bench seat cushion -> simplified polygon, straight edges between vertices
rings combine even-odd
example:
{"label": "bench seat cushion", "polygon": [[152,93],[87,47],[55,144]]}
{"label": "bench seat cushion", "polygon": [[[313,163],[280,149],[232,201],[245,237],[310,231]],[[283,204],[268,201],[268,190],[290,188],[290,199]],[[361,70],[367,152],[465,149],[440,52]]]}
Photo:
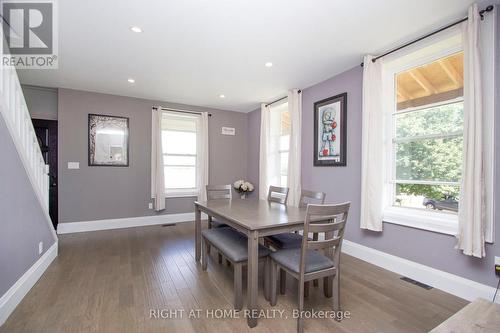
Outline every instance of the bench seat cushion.
{"label": "bench seat cushion", "polygon": [[[301,248],[295,248],[293,249],[287,249],[279,250],[270,254],[271,258],[279,264],[295,273],[299,273]],[[311,250],[306,251],[306,259],[305,272],[308,273],[314,272],[329,268],[334,267],[333,261],[321,253],[317,251]]]}
{"label": "bench seat cushion", "polygon": [[297,233],[281,233],[283,234],[279,234],[266,237],[272,244],[276,247],[280,249],[285,249],[301,247],[302,241],[302,235],[301,235]]}
{"label": "bench seat cushion", "polygon": [[215,228],[227,227],[229,226],[224,223],[214,218],[212,218],[212,227]]}
{"label": "bench seat cushion", "polygon": [[[248,259],[247,237],[230,227],[218,228],[206,229],[202,231],[202,236],[213,246],[221,252],[231,261],[237,263],[249,260]],[[268,255],[270,251],[265,247],[259,244],[259,257],[264,257]]]}

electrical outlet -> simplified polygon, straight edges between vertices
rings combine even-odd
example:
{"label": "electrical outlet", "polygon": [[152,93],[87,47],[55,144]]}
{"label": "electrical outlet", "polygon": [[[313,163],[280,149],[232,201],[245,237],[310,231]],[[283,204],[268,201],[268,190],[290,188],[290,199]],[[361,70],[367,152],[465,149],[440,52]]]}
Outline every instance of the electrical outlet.
{"label": "electrical outlet", "polygon": [[43,252],[43,242],[39,242],[38,251],[38,252],[40,256]]}
{"label": "electrical outlet", "polygon": [[500,265],[500,257],[496,256],[495,257],[495,265]]}
{"label": "electrical outlet", "polygon": [[151,211],[153,208],[153,203],[149,203],[148,206],[148,207]]}

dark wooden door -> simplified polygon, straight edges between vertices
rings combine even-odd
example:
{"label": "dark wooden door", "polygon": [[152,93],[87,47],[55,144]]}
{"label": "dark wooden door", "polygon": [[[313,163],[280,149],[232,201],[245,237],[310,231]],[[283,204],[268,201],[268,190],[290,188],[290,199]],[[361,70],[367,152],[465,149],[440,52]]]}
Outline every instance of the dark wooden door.
{"label": "dark wooden door", "polygon": [[58,140],[57,125],[57,121],[53,120],[48,120],[34,119],[32,120],[45,163],[49,165],[49,214],[55,229],[57,229],[58,219],[58,169],[57,146]]}

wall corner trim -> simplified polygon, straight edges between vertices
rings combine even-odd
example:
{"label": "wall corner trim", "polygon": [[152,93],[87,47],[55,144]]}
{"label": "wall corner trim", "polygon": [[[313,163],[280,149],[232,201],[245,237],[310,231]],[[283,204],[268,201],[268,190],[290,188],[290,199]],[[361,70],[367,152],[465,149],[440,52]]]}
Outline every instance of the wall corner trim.
{"label": "wall corner trim", "polygon": [[[345,239],[342,246],[342,252],[400,275],[408,277],[464,299],[471,301],[480,298],[491,300],[495,291],[494,287],[483,284],[449,273],[386,253]],[[496,303],[500,304],[500,299],[497,297]]]}
{"label": "wall corner trim", "polygon": [[194,211],[189,213],[170,214],[150,216],[134,217],[129,218],[109,219],[75,222],[58,223],[57,234],[62,234],[94,231],[116,229],[136,227],[158,225],[186,222],[194,221],[195,217]]}
{"label": "wall corner trim", "polygon": [[58,243],[57,241],[26,271],[5,294],[0,297],[0,326],[2,326],[10,315],[43,274],[58,254]]}

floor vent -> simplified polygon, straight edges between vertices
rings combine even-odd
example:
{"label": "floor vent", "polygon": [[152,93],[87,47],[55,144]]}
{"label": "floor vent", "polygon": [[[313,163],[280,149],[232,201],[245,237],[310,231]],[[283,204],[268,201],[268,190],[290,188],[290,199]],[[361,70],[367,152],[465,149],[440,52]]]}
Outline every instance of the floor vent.
{"label": "floor vent", "polygon": [[430,286],[412,279],[407,277],[401,277],[400,279],[404,281],[408,282],[425,289],[428,290],[432,289],[433,287]]}
{"label": "floor vent", "polygon": [[169,227],[176,226],[176,223],[172,223],[170,224],[165,224],[161,226],[163,227]]}

